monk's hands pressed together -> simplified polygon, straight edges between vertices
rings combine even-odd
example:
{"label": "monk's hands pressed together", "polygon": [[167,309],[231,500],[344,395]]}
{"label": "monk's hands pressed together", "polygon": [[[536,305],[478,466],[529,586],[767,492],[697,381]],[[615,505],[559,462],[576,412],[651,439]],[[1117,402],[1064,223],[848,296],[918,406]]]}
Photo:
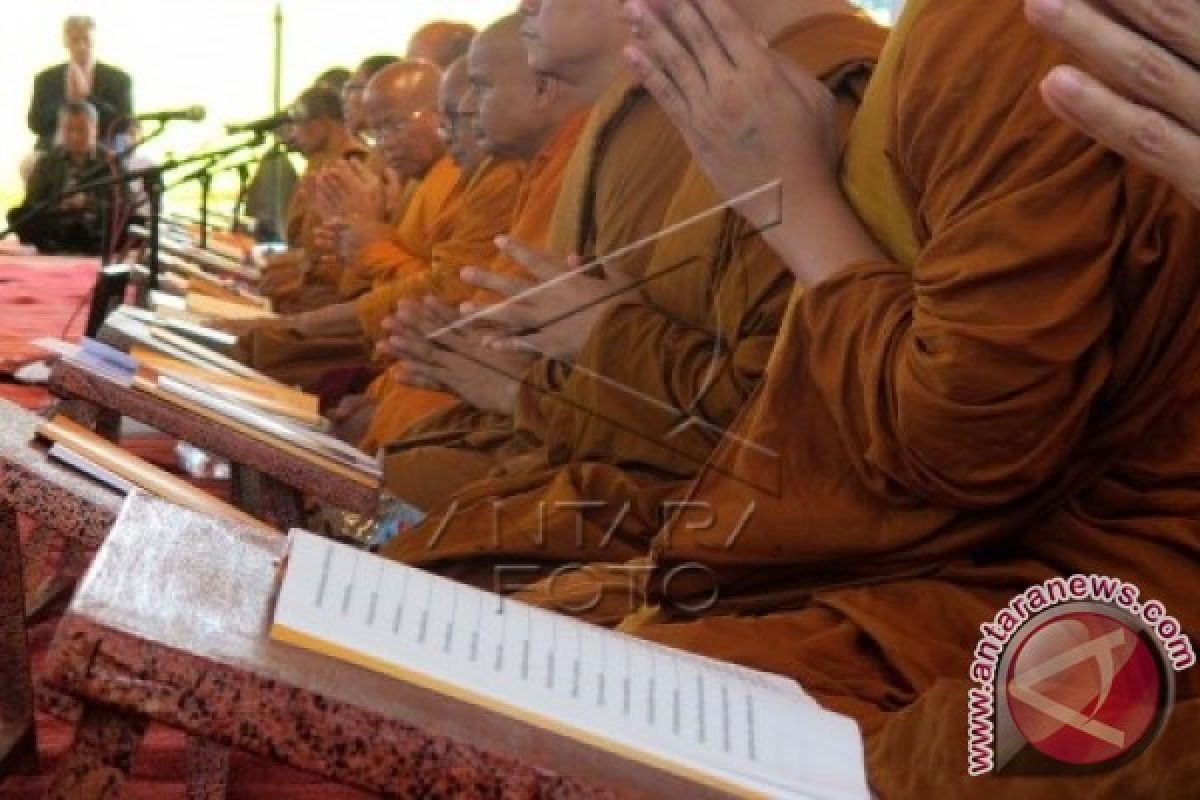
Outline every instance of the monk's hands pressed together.
{"label": "monk's hands pressed together", "polygon": [[395,190],[395,173],[381,177],[358,162],[343,162],[325,169],[316,177],[314,207],[327,219],[332,221],[332,231],[336,237],[336,243],[326,254],[335,255],[344,262],[353,262],[365,246],[371,242],[388,236],[389,230],[386,221]]}
{"label": "monk's hands pressed together", "polygon": [[526,269],[533,279],[522,279],[475,268],[465,268],[460,276],[466,284],[500,295],[503,299],[495,305],[484,307],[469,303],[462,306],[462,312],[476,320],[492,325],[505,334],[496,338],[494,348],[501,351],[568,360],[575,358],[582,350],[599,321],[614,307],[624,303],[637,302],[639,295],[630,289],[631,280],[614,268],[606,267],[603,275],[597,275],[595,270],[582,270],[579,259],[573,257],[564,263],[508,237],[501,237],[496,241],[500,250]]}
{"label": "monk's hands pressed together", "polygon": [[1041,85],[1044,99],[1056,114],[1123,156],[1170,181],[1200,208],[1200,0],[1105,0],[1101,3],[1082,0],[1026,0],[1026,13],[1033,24],[1074,51],[1091,72],[1064,65],[1053,70]]}
{"label": "monk's hands pressed together", "polygon": [[493,347],[495,332],[484,325],[463,325],[460,315],[452,308],[431,297],[422,302],[402,301],[394,314],[385,324],[390,336],[379,347],[379,354],[396,360],[402,370],[404,383],[419,388],[453,393],[480,410],[509,414],[513,412],[520,380],[536,359],[530,354],[499,351]]}
{"label": "monk's hands pressed together", "polygon": [[780,216],[780,180],[784,191],[796,187],[806,192],[837,191],[837,165],[840,151],[835,99],[821,82],[770,50],[765,40],[724,0],[624,0],[635,35],[625,54],[632,68],[681,133],[697,161],[723,197],[731,201],[742,197],[737,207],[751,223],[761,227],[773,224]]}

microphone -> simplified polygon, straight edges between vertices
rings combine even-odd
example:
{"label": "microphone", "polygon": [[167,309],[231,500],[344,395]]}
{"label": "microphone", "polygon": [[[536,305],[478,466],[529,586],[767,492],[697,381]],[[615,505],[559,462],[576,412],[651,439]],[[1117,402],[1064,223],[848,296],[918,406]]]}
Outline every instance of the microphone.
{"label": "microphone", "polygon": [[178,120],[196,122],[200,122],[206,120],[206,110],[203,106],[196,105],[183,109],[155,112],[137,115],[134,119],[141,121],[166,122]]}
{"label": "microphone", "polygon": [[227,125],[226,129],[227,135],[234,135],[242,133],[252,133],[259,134],[273,131],[284,125],[293,121],[289,111],[285,110],[264,118],[246,123]]}

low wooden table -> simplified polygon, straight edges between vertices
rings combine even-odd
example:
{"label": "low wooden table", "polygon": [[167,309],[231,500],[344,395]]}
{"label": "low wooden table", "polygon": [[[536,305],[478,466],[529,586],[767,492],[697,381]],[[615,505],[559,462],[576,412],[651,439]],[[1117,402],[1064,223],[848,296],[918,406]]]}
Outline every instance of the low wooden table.
{"label": "low wooden table", "polygon": [[[0,778],[11,772],[35,770],[37,762],[32,676],[26,640],[26,615],[37,610],[71,582],[102,543],[116,517],[122,501],[119,494],[47,458],[45,449],[32,443],[41,418],[11,403],[0,399]],[[27,516],[38,526],[23,553],[17,516]],[[57,538],[65,551],[59,574],[52,574],[49,557]]]}
{"label": "low wooden table", "polygon": [[334,472],[228,427],[216,424],[190,411],[135,389],[130,389],[95,376],[71,364],[60,362],[54,369],[49,385],[50,390],[64,402],[60,409],[77,421],[102,433],[110,432],[114,418],[128,417],[230,461],[235,467],[234,503],[240,508],[284,531],[304,525],[303,499],[306,495],[340,509],[367,516],[375,515],[380,490]]}
{"label": "low wooden table", "polygon": [[[501,735],[494,718],[447,699],[437,700],[385,676],[271,640],[268,634],[286,544],[284,538],[220,522],[135,493],[85,577],[63,621],[48,660],[46,682],[88,704],[79,733],[54,782],[52,797],[77,797],[85,789],[97,797],[115,797],[146,721],[152,719],[214,743],[236,747],[361,789],[407,797],[600,798],[615,794],[584,783],[618,778],[589,760],[557,751],[533,728],[519,736]],[[555,775],[550,769],[569,771],[583,779]]]}

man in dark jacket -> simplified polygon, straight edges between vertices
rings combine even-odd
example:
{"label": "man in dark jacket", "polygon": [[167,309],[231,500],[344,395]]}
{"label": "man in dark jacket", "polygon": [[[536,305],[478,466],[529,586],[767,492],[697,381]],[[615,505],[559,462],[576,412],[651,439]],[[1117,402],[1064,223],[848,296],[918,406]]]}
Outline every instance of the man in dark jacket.
{"label": "man in dark jacket", "polygon": [[68,102],[88,102],[98,111],[98,130],[100,141],[105,144],[110,140],[113,121],[132,115],[132,82],[128,74],[118,68],[94,61],[94,21],[89,17],[69,17],[64,24],[64,44],[70,56],[66,63],[46,69],[36,77],[28,120],[29,128],[38,136],[37,151],[46,152],[53,148],[61,107]]}
{"label": "man in dark jacket", "polygon": [[108,176],[115,167],[106,151],[96,144],[97,111],[85,101],[72,101],[64,105],[58,115],[60,122],[57,137],[60,144],[40,156],[28,182],[26,199],[22,206],[10,212],[9,220],[24,243],[36,245],[42,253],[101,254],[106,226],[113,225],[114,196],[118,201],[115,211],[121,213],[127,193],[126,186],[108,187],[72,192],[74,187],[82,187]]}

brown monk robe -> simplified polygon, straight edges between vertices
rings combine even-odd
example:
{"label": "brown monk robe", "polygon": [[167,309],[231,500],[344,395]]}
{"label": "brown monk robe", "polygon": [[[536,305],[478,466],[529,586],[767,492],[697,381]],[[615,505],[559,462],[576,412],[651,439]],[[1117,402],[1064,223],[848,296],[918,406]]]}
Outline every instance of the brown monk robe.
{"label": "brown monk robe", "polygon": [[325,221],[313,206],[314,182],[324,169],[337,162],[348,160],[363,160],[367,155],[367,148],[345,128],[340,96],[330,90],[313,88],[301,94],[292,110],[293,120],[289,137],[306,161],[306,169],[291,198],[286,214],[286,239],[290,250],[270,258],[266,264],[264,287],[268,297],[275,299],[276,292],[294,290],[301,269],[316,231]]}
{"label": "brown monk robe", "polygon": [[[645,272],[644,303],[619,306],[599,323],[567,378],[557,387],[545,379],[533,392],[524,386],[519,396],[517,420],[523,433],[541,443],[537,452],[467,488],[433,510],[422,528],[394,542],[386,554],[497,590],[497,566],[520,566],[522,582],[537,573],[528,567],[554,568],[579,561],[620,563],[645,554],[669,502],[681,496],[760,379],[791,295],[792,279],[783,263],[733,210],[705,216],[658,243]],[[838,98],[843,132],[848,128],[885,33],[866,17],[840,4],[814,14],[802,8],[782,19],[773,11],[775,51],[821,77]],[[689,170],[663,223],[666,228],[686,223],[721,203],[697,166]]]}
{"label": "brown monk robe", "polygon": [[[477,136],[479,147],[492,156],[529,162],[517,195],[510,235],[544,247],[567,166],[585,126],[590,108],[576,93],[554,77],[536,74],[529,64],[520,29],[521,17],[514,15],[502,19],[479,34],[471,48],[466,63],[471,86],[459,107],[459,121]],[[414,389],[403,384],[401,368],[396,364],[377,380],[370,393],[377,404],[360,449],[374,454],[382,445],[399,439],[407,428],[433,409],[408,399]],[[410,287],[409,298],[432,293],[450,304],[470,298],[480,299],[477,290],[462,283],[455,275],[446,275],[434,286],[426,275]],[[501,254],[488,266],[493,272],[525,275],[523,268],[505,254]]]}
{"label": "brown monk robe", "polygon": [[[448,158],[434,165],[409,203],[402,224],[386,238],[367,242],[353,262],[377,281],[375,288],[355,301],[263,325],[239,342],[240,354],[252,365],[281,380],[313,387],[327,370],[368,364],[381,323],[394,306],[388,283],[400,282],[443,263],[448,268],[489,261],[495,254],[494,236],[507,229],[521,172],[520,164],[490,159],[465,174]],[[434,122],[437,115],[409,110],[397,120],[400,106],[388,101],[391,92],[368,93],[368,109],[377,125],[388,131],[380,144],[397,171],[409,172],[416,157],[411,144],[418,135],[413,129]],[[407,92],[412,69],[434,74],[434,67],[406,63],[385,69],[375,80],[392,87],[391,77]]]}
{"label": "brown monk robe", "polygon": [[[1180,673],[1175,706],[1161,739],[1117,771],[1087,777],[967,777],[968,668],[981,629],[1014,595],[1052,576],[1096,573],[1138,584],[1143,602],[1156,597],[1194,639],[1200,628],[1196,588],[1200,535],[1200,221],[1170,188],[1058,122],[1038,97],[1038,81],[1067,55],[1032,31],[1017,0],[987,3],[909,0],[851,134],[843,185],[852,204],[891,260],[850,265],[794,302],[765,384],[733,432],[776,451],[777,459],[727,438],[688,499],[698,505],[658,538],[652,600],[662,600],[662,574],[690,562],[715,571],[717,599],[704,618],[691,622],[664,606],[655,622],[630,620],[627,627],[650,639],[793,677],[826,706],[855,716],[864,729],[871,786],[882,797],[1184,797],[1200,788],[1200,670]],[[674,607],[689,599],[678,582],[669,593]],[[714,585],[704,580],[693,589],[708,598]]]}
{"label": "brown monk robe", "polygon": [[[658,231],[688,160],[677,134],[654,103],[622,73],[621,50],[628,40],[629,30],[616,1],[559,0],[554,3],[522,3],[525,20],[523,31],[531,65],[538,71],[559,79],[595,106],[567,168],[546,243],[549,253],[560,258],[576,253],[586,258],[611,253]],[[388,487],[393,493],[426,510],[469,483],[483,478],[499,464],[537,448],[537,441],[514,430],[512,416],[461,403],[416,422],[400,441],[387,444],[385,460]]]}

